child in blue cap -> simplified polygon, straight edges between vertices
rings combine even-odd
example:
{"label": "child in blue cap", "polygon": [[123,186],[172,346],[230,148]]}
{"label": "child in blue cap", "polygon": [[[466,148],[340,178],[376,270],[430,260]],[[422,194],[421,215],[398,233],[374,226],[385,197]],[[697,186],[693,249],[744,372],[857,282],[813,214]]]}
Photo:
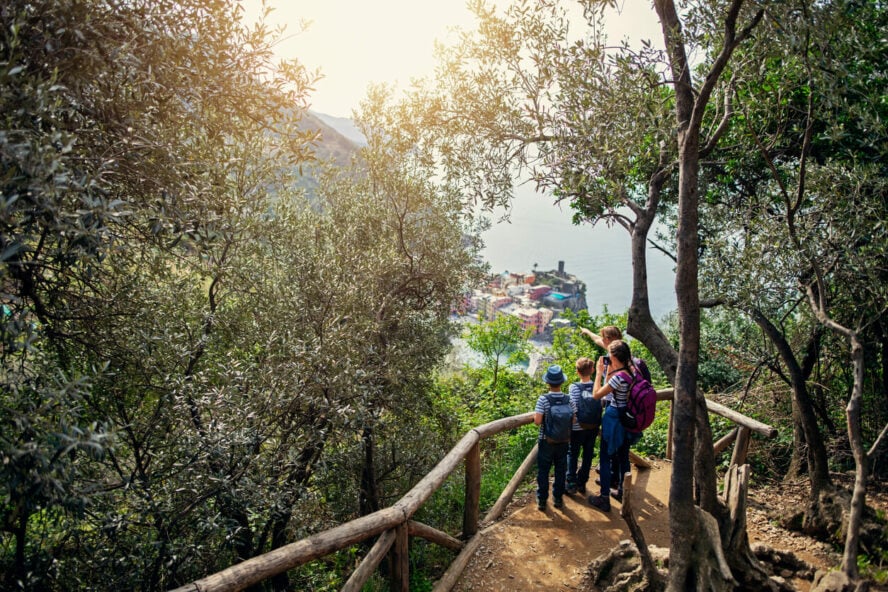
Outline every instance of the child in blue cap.
{"label": "child in blue cap", "polygon": [[549,472],[554,464],[554,480],[552,489],[555,509],[563,508],[563,496],[565,492],[567,461],[571,429],[574,422],[576,410],[570,399],[561,389],[562,385],[567,379],[559,365],[551,365],[542,379],[548,386],[548,392],[540,396],[536,403],[534,421],[540,427],[538,445],[537,501],[539,510],[545,511],[549,490]]}

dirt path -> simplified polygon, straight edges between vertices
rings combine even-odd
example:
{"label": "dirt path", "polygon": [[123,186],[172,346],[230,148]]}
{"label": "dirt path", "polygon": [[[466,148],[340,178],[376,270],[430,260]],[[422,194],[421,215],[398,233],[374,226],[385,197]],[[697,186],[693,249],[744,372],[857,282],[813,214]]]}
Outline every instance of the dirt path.
{"label": "dirt path", "polygon": [[[554,510],[550,499],[546,512],[537,509],[532,491],[513,501],[508,517],[484,530],[481,545],[454,588],[458,591],[520,591],[543,590],[558,592],[577,590],[586,568],[592,560],[631,535],[619,514],[620,505],[614,501],[610,514],[604,514],[590,507],[583,495],[565,496],[564,510]],[[633,507],[648,544],[669,547],[668,515],[664,501],[668,498],[669,482],[671,471],[668,463],[657,463],[652,470],[633,471]],[[597,492],[597,486],[592,485],[589,493]]]}
{"label": "dirt path", "polygon": [[[619,541],[631,538],[625,523],[620,516],[620,504],[613,502],[611,512],[604,514],[590,507],[583,495],[565,496],[564,510],[555,510],[550,502],[545,513],[537,510],[530,476],[523,492],[510,506],[507,517],[481,531],[482,542],[453,589],[460,592],[473,591],[536,591],[566,592],[578,590],[586,568],[592,560],[617,545]],[[667,506],[671,466],[669,462],[659,461],[649,470],[638,470],[633,467],[633,507],[648,544],[669,548],[669,535]],[[755,508],[755,501],[751,500],[753,506],[748,514],[750,542],[763,542],[772,547],[792,551],[818,569],[835,566],[837,559],[827,546],[774,527],[762,511]],[[801,580],[792,580],[800,591],[808,590],[808,582]]]}

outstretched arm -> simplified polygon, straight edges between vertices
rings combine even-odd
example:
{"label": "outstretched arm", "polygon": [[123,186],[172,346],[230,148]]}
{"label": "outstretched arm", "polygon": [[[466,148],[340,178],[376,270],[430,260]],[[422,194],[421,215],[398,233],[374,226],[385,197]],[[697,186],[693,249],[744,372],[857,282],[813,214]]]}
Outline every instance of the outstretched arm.
{"label": "outstretched arm", "polygon": [[592,339],[594,343],[603,349],[606,349],[603,341],[600,335],[586,328],[582,327],[580,329],[582,333]]}

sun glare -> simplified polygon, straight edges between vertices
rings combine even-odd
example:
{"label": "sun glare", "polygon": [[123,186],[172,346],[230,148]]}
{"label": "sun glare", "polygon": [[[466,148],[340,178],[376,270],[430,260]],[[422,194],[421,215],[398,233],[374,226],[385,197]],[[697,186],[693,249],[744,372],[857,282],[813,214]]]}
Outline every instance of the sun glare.
{"label": "sun glare", "polygon": [[[466,31],[474,26],[474,17],[463,0],[446,0],[435,2],[417,2],[413,0],[379,0],[372,2],[353,0],[268,0],[267,4],[274,9],[267,22],[272,26],[285,25],[288,33],[277,47],[278,57],[298,60],[311,70],[319,69],[324,78],[318,83],[311,99],[312,109],[336,116],[349,117],[372,83],[386,83],[402,89],[409,85],[411,79],[432,74],[435,65],[434,48],[436,41],[448,44],[456,41],[455,27]],[[608,19],[609,36],[615,40],[624,37],[658,39],[659,28],[651,6],[646,0],[625,0],[620,14]],[[249,23],[259,16],[261,0],[244,0],[245,18]],[[300,30],[302,22],[311,24],[305,31]]]}

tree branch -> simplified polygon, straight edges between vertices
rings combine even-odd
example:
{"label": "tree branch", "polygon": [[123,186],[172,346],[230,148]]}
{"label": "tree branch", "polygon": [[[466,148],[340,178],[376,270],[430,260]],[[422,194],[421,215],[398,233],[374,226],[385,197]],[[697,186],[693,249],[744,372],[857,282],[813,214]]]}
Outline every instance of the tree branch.
{"label": "tree branch", "polygon": [[734,112],[733,107],[733,99],[735,79],[732,77],[725,95],[724,105],[725,111],[721,120],[716,130],[706,144],[700,151],[700,157],[703,158],[709,155],[715,147],[720,139],[728,129]]}
{"label": "tree branch", "polygon": [[880,434],[870,449],[866,454],[867,459],[871,460],[873,457],[888,433],[888,423],[883,428]]}

